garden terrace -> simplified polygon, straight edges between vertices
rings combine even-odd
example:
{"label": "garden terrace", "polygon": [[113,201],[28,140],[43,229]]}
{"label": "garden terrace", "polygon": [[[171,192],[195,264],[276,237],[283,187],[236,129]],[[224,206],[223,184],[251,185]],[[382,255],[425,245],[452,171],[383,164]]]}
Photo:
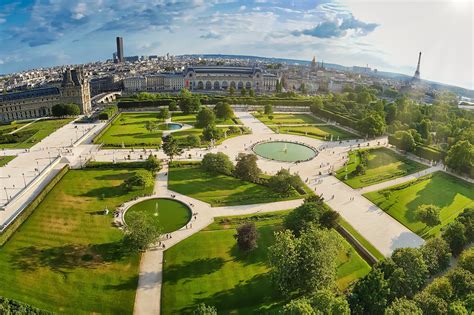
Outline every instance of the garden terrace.
{"label": "garden terrace", "polygon": [[[344,182],[353,188],[359,188],[369,186],[397,178],[406,176],[418,172],[427,168],[424,164],[418,163],[391,150],[386,148],[377,148],[373,149],[364,149],[350,152],[346,172],[346,167],[339,169],[336,173],[336,177]],[[360,152],[366,152],[367,156],[367,159],[365,167],[365,174],[357,174],[357,166],[364,162],[361,159]]]}
{"label": "garden terrace", "polygon": [[83,170],[70,170],[50,192],[30,216],[0,250],[0,273],[2,277],[0,289],[0,295],[27,303],[43,309],[59,313],[79,314],[102,313],[119,314],[132,313],[138,278],[139,254],[129,254],[122,246],[122,231],[111,226],[113,213],[104,216],[103,211],[106,207],[112,210],[117,206],[140,195],[151,193],[152,187],[144,189],[128,190],[123,185],[124,180],[134,174],[137,168],[107,168],[103,165],[99,168],[87,168]]}
{"label": "garden terrace", "polygon": [[287,200],[301,199],[306,197],[311,193],[308,188],[306,194],[301,194],[294,190],[287,196],[282,196],[274,192],[267,186],[244,181],[234,177],[221,174],[216,174],[210,173],[202,169],[199,164],[183,164],[176,163],[169,169],[168,184],[169,189],[188,196],[208,203],[213,207],[220,206],[240,205],[249,204],[264,203]]}
{"label": "garden terrace", "polygon": [[[439,234],[441,229],[456,218],[465,208],[469,208],[474,206],[474,185],[458,178],[442,172],[437,172],[432,174],[418,178],[418,179],[377,191],[364,194],[364,196],[389,214],[412,231],[424,238],[428,238]],[[441,224],[437,225],[433,227],[429,227],[417,219],[416,211],[422,205],[434,205],[440,208],[440,216]]]}
{"label": "garden terrace", "polygon": [[[189,312],[200,303],[215,306],[220,314],[261,314],[267,312],[276,313],[286,301],[276,291],[270,280],[268,261],[268,247],[272,245],[274,241],[273,233],[281,228],[282,220],[288,211],[232,217],[216,218],[215,222],[202,231],[190,237],[169,249],[165,252],[164,259],[162,299],[162,314],[172,314]],[[370,267],[344,239],[334,231],[334,237],[340,238],[344,248],[340,252],[338,258],[337,285],[340,290],[346,289],[352,281],[364,276],[370,271]],[[260,236],[258,240],[258,247],[250,252],[244,254],[238,249],[234,236],[237,226],[244,221],[250,221],[255,222]]]}

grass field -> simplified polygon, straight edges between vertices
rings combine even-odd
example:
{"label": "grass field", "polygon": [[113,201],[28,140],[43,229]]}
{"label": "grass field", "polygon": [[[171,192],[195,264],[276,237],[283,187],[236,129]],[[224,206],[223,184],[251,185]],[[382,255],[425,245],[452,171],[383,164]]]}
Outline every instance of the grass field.
{"label": "grass field", "polygon": [[169,169],[168,185],[169,189],[191,197],[208,203],[212,206],[224,206],[263,203],[304,198],[307,195],[301,195],[294,190],[288,197],[282,197],[274,192],[269,188],[265,186],[243,181],[234,177],[220,174],[212,174],[203,170],[197,165],[190,165],[192,166],[173,167]]}
{"label": "grass field", "polygon": [[351,225],[341,217],[340,216],[339,223],[339,224],[347,230],[362,246],[376,258],[379,260],[382,260],[386,257],[381,253],[368,241]]}
{"label": "grass field", "polygon": [[[40,120],[32,124],[17,132],[21,137],[19,138],[20,142],[16,143],[10,143],[0,144],[0,148],[13,148],[18,149],[29,148],[31,147],[61,127],[72,121],[72,119],[54,119],[50,120]],[[16,123],[18,124],[12,125],[1,126],[4,128],[0,129],[2,133],[7,133],[12,131],[15,129],[8,128],[5,126],[14,126],[18,128],[25,124],[20,124]]]}
{"label": "grass field", "polygon": [[348,132],[344,130],[331,125],[323,125],[313,126],[309,125],[305,126],[285,126],[272,126],[271,129],[276,132],[280,133],[297,135],[311,137],[320,140],[325,140],[330,141],[332,136],[332,141],[352,139],[358,138],[358,136],[354,134]]}
{"label": "grass field", "polygon": [[[459,179],[443,172],[436,172],[413,181],[381,190],[365,194],[364,196],[370,200],[393,217],[423,238],[427,238],[439,234],[442,227],[451,222],[466,208],[474,206],[474,185]],[[432,204],[441,208],[440,216],[441,224],[431,228],[428,227],[423,223],[417,220],[416,215],[417,208],[424,204]]]}
{"label": "grass field", "polygon": [[17,156],[10,156],[6,155],[8,156],[0,156],[0,167],[4,166],[14,159]]}
{"label": "grass field", "polygon": [[269,115],[263,115],[255,114],[253,115],[263,123],[267,125],[284,124],[310,124],[325,123],[325,121],[319,119],[312,115],[308,114],[288,114],[279,113],[275,114],[272,114],[273,120],[268,118]]}
{"label": "grass field", "polygon": [[360,159],[357,151],[354,151],[349,154],[349,161],[347,167],[347,173],[348,177],[345,181],[346,170],[345,166],[336,172],[336,177],[344,182],[353,188],[361,188],[412,174],[428,168],[427,166],[409,159],[387,148],[376,148],[374,149],[368,149],[368,164],[366,168],[366,173],[362,175],[355,175],[356,166],[360,164]]}
{"label": "grass field", "polygon": [[[155,147],[161,144],[163,133],[162,129],[150,132],[145,128],[146,122],[151,121],[158,123],[163,123],[163,121],[157,118],[159,112],[146,112],[144,113],[123,113],[114,121],[110,127],[100,138],[95,141],[97,143],[104,143],[104,147],[121,147],[122,143],[126,147]],[[202,136],[202,128],[191,128],[185,130],[173,132],[173,136],[185,146],[187,136],[191,135]],[[194,126],[195,122],[195,114],[189,114],[173,113],[172,118],[172,122],[182,123]],[[217,120],[216,124],[235,124],[233,120]]]}
{"label": "grass field", "polygon": [[100,214],[106,206],[111,209],[136,196],[145,192],[141,190],[128,191],[123,188],[123,180],[135,173],[136,169],[87,169],[69,171],[7,243],[0,250],[0,295],[27,303],[43,309],[66,314],[132,314],[138,277],[139,255],[128,255],[121,245],[122,232],[111,225],[112,221],[112,214],[107,216]]}
{"label": "grass field", "polygon": [[[285,303],[284,299],[275,291],[269,277],[268,254],[268,247],[274,243],[274,231],[280,228],[284,213],[267,213],[265,214],[223,218],[216,218],[216,223],[167,250],[164,257],[163,289],[162,294],[162,314],[181,314],[189,312],[198,304],[202,302],[216,307],[219,314],[261,314],[267,311],[274,313]],[[339,253],[338,280],[338,287],[342,290],[346,288],[350,282],[367,274],[370,270],[369,266],[341,236],[334,231],[334,237],[340,238],[345,248]],[[256,223],[260,236],[258,242],[258,248],[247,254],[240,252],[237,247],[233,236],[236,232],[235,226],[244,220],[251,220]]]}
{"label": "grass field", "polygon": [[134,215],[139,212],[143,212],[149,216],[156,217],[162,230],[161,233],[169,233],[177,230],[185,225],[191,219],[191,211],[187,206],[180,202],[174,200],[161,198],[159,199],[152,199],[146,200],[134,205],[128,209],[125,215],[125,221],[129,220]]}

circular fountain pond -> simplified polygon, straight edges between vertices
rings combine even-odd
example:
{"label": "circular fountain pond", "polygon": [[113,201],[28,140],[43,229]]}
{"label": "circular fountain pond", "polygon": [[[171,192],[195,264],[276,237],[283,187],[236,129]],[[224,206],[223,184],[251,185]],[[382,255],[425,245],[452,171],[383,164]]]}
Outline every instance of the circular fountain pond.
{"label": "circular fountain pond", "polygon": [[309,146],[304,144],[284,141],[271,141],[255,144],[252,149],[255,153],[260,156],[267,159],[285,162],[300,162],[309,160],[313,158],[317,155],[317,150]]}
{"label": "circular fountain pond", "polygon": [[162,228],[162,233],[169,233],[179,229],[189,222],[192,214],[190,209],[184,204],[176,200],[163,198],[152,198],[140,202],[131,206],[125,213],[125,222],[138,213],[144,213],[148,216],[156,218]]}
{"label": "circular fountain pond", "polygon": [[160,130],[170,130],[170,131],[174,130],[178,130],[183,128],[183,125],[179,123],[162,123],[164,124],[160,124],[159,127]]}

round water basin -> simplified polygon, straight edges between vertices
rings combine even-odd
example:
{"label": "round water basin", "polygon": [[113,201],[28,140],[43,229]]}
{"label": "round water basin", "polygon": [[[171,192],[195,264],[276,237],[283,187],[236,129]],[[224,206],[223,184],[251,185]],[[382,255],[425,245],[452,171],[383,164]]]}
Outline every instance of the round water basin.
{"label": "round water basin", "polygon": [[260,156],[267,159],[285,162],[297,162],[306,161],[314,158],[317,154],[316,150],[304,144],[282,141],[271,141],[267,142],[259,143],[252,148],[255,153]]}
{"label": "round water basin", "polygon": [[162,198],[153,198],[138,203],[130,207],[125,214],[125,222],[138,213],[144,213],[147,215],[157,219],[158,224],[163,228],[162,233],[168,233],[177,230],[187,224],[191,218],[191,211],[187,206],[180,202],[175,200]]}
{"label": "round water basin", "polygon": [[162,123],[164,124],[160,124],[159,127],[160,130],[178,130],[182,128],[183,127],[182,124],[176,123]]}

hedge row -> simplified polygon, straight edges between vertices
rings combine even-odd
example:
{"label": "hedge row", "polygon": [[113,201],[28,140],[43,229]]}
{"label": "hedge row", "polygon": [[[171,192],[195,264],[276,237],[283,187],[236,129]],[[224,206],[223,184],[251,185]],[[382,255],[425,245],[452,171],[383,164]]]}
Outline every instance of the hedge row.
{"label": "hedge row", "polygon": [[429,160],[438,161],[444,160],[445,155],[446,157],[446,152],[427,146],[418,144],[416,148],[414,153],[418,156],[425,159]]}
{"label": "hedge row", "polygon": [[354,120],[345,116],[342,115],[325,109],[315,108],[313,106],[312,111],[313,113],[322,117],[335,121],[340,124],[349,127],[353,129],[358,130],[358,123]]}
{"label": "hedge row", "polygon": [[89,162],[85,167],[89,169],[116,169],[145,168],[146,166],[146,161],[140,162],[142,161],[137,161],[139,162],[119,162],[115,163],[105,162]]}
{"label": "hedge row", "polygon": [[55,186],[64,176],[68,172],[69,168],[66,164],[54,177],[41,191],[36,197],[21,213],[0,236],[0,247],[3,246],[14,233],[33,212]]}
{"label": "hedge row", "polygon": [[32,315],[51,315],[54,314],[48,311],[45,311],[19,301],[13,300],[0,296],[0,314],[11,315],[21,314],[21,315],[25,314]]}
{"label": "hedge row", "polygon": [[117,105],[113,105],[105,108],[99,113],[98,118],[98,119],[103,120],[108,120],[114,116],[117,112],[118,111],[118,107]]}

